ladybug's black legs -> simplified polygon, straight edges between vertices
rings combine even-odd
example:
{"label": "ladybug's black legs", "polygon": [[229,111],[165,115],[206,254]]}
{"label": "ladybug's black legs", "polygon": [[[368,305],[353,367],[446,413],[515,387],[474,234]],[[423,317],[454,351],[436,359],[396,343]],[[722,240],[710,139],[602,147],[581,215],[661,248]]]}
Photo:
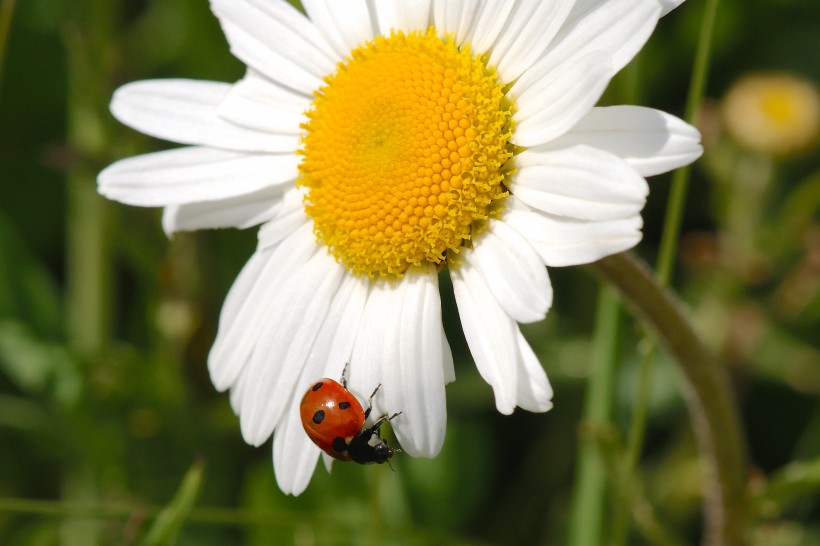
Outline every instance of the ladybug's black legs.
{"label": "ladybug's black legs", "polygon": [[390,416],[385,415],[379,418],[368,430],[372,432],[376,432],[384,422],[389,421],[402,414],[404,412],[400,411]]}
{"label": "ladybug's black legs", "polygon": [[346,362],[340,379],[340,382],[345,389],[347,389],[347,373],[349,366],[349,362]]}
{"label": "ladybug's black legs", "polygon": [[390,416],[385,415],[381,417],[370,427],[364,429],[355,436],[348,444],[348,452],[352,460],[361,464],[380,463],[387,462],[396,453],[402,451],[399,449],[392,448],[381,439],[378,429],[385,422],[391,420],[401,414],[401,411]]}
{"label": "ladybug's black legs", "polygon": [[367,419],[369,416],[372,410],[372,400],[382,385],[380,383],[374,390],[372,394],[368,397],[368,404],[364,412],[365,419]]}
{"label": "ladybug's black legs", "polygon": [[[367,406],[364,411],[364,416],[366,420],[372,411],[372,401],[375,396],[381,387],[379,383],[367,400]],[[371,427],[368,430],[376,432],[383,422],[391,420],[401,414],[401,411],[388,417],[387,415],[383,416]],[[347,389],[347,383],[346,374],[350,363],[346,363],[341,376],[340,382],[345,389]]]}

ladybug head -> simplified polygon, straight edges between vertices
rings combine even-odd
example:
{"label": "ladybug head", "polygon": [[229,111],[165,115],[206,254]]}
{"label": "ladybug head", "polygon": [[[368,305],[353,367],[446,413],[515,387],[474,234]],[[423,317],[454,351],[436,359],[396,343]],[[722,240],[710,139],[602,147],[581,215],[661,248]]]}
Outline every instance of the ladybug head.
{"label": "ladybug head", "polygon": [[362,464],[381,464],[387,462],[394,454],[401,450],[392,448],[384,442],[377,432],[371,429],[364,429],[351,440],[348,446],[348,453],[353,461]]}

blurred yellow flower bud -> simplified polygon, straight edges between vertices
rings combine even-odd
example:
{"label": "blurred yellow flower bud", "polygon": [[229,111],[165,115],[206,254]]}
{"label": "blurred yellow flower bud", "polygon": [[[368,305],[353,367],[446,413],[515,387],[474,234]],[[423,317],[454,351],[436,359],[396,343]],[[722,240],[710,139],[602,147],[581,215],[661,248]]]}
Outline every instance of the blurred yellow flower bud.
{"label": "blurred yellow flower bud", "polygon": [[723,100],[722,113],[727,131],[737,142],[751,150],[767,154],[783,156],[804,151],[817,141],[820,130],[820,97],[816,88],[811,82],[793,75],[778,73],[760,73],[745,76],[734,83]]}

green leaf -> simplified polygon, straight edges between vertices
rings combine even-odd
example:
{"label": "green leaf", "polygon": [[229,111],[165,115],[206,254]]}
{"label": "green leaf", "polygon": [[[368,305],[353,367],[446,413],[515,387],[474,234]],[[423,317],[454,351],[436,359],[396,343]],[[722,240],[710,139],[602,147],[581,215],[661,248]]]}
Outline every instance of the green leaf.
{"label": "green leaf", "polygon": [[36,333],[42,335],[58,335],[61,331],[61,306],[56,284],[45,266],[37,261],[32,256],[16,229],[8,219],[0,211],[0,317],[14,317],[32,326]]}
{"label": "green leaf", "polygon": [[757,498],[757,504],[758,512],[765,517],[772,517],[779,514],[790,505],[804,497],[820,493],[820,457],[812,460],[792,462],[773,475]]}
{"label": "green leaf", "polygon": [[4,374],[23,392],[35,395],[47,395],[51,400],[64,407],[71,407],[79,401],[83,388],[83,380],[77,363],[62,345],[38,338],[25,324],[12,320],[0,320],[0,373]]}

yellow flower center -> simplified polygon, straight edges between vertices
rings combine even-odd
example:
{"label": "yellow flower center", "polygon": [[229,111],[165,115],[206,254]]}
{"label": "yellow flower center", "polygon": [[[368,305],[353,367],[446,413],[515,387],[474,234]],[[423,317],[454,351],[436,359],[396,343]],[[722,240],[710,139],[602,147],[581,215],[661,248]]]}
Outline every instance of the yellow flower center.
{"label": "yellow flower center", "polygon": [[459,48],[451,38],[439,38],[432,29],[426,32],[400,33],[379,37],[354,50],[315,94],[302,143],[299,183],[309,189],[304,201],[307,213],[312,217],[318,241],[355,274],[392,279],[400,278],[408,267],[426,262],[443,267],[500,208],[507,191],[509,169],[503,168],[512,156],[511,133],[511,102],[505,97],[504,88],[483,57],[473,57],[468,47]]}

